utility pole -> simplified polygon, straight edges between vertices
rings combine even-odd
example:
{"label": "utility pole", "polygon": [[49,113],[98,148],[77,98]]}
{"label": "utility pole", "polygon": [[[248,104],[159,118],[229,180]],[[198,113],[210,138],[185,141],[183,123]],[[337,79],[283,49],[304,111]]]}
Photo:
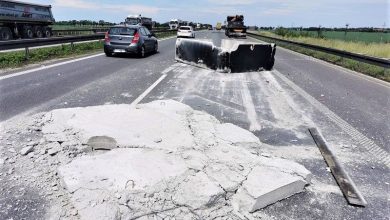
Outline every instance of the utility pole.
{"label": "utility pole", "polygon": [[346,24],[345,33],[344,39],[346,42],[347,33],[347,29],[348,31],[349,24],[348,23]]}
{"label": "utility pole", "polygon": [[319,39],[322,35],[321,32],[321,25],[319,25],[318,32],[318,37]]}

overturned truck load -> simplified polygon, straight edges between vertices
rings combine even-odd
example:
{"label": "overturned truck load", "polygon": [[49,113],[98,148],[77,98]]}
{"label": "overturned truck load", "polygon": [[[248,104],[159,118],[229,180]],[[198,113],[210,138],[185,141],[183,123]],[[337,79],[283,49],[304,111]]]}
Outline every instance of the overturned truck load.
{"label": "overturned truck load", "polygon": [[182,39],[177,39],[176,44],[176,60],[185,63],[224,72],[229,72],[233,73],[242,72],[248,72],[264,70],[271,70],[274,65],[274,57],[276,49],[276,45],[274,44],[249,42],[223,39],[220,47],[216,47],[211,41],[204,40]]}

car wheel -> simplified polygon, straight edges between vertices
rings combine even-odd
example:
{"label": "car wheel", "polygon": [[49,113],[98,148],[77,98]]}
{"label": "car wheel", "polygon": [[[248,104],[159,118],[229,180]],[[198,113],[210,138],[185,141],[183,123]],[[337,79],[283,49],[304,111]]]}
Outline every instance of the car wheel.
{"label": "car wheel", "polygon": [[140,54],[138,54],[140,58],[144,58],[146,53],[144,45],[140,48],[139,53]]}
{"label": "car wheel", "polygon": [[32,27],[28,26],[24,26],[23,31],[24,38],[32,38],[34,37],[34,33],[32,29]]}
{"label": "car wheel", "polygon": [[44,36],[43,29],[40,27],[35,27],[35,34],[37,38],[42,38]]}
{"label": "car wheel", "polygon": [[113,53],[105,49],[104,48],[104,52],[107,57],[112,57],[113,55]]}
{"label": "car wheel", "polygon": [[0,40],[12,40],[13,37],[12,34],[11,30],[9,28],[5,27],[6,28],[0,28]]}
{"label": "car wheel", "polygon": [[44,35],[46,38],[50,38],[52,35],[52,34],[51,30],[47,27],[45,27],[43,33],[44,31]]}
{"label": "car wheel", "polygon": [[158,43],[156,41],[154,49],[154,53],[158,53]]}

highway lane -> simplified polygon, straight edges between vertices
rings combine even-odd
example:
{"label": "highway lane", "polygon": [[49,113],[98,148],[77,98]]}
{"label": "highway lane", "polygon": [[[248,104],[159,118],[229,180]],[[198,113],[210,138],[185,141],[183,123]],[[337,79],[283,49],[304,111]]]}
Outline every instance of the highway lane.
{"label": "highway lane", "polygon": [[[158,78],[162,71],[174,63],[174,38],[160,42],[160,53],[143,59],[138,59],[126,56],[122,57],[108,58],[104,56],[100,56],[77,62],[6,79],[0,81],[0,120],[4,120],[37,107],[50,103],[51,107],[69,107],[94,105],[108,103],[129,103]],[[390,106],[390,87],[388,83],[378,82],[359,75],[327,63],[317,61],[312,58],[283,49],[277,49],[275,69],[324,105],[382,148],[388,152],[390,144],[390,116],[388,110]],[[197,38],[203,38],[212,39],[215,44],[219,46],[220,40],[224,37],[222,32],[209,31],[197,33]]]}
{"label": "highway lane", "polygon": [[[114,90],[124,89],[120,94],[130,92],[131,96],[135,98],[138,94],[142,93],[143,88],[154,82],[162,70],[173,63],[174,53],[171,48],[176,39],[169,39],[159,42],[160,52],[142,59],[136,58],[133,56],[120,56],[112,58],[105,57],[104,55],[92,58],[31,73],[2,80],[0,80],[0,120],[5,120],[36,107],[65,95],[76,91],[85,92],[86,90],[81,91],[80,88],[94,82],[109,82],[112,84],[106,84],[93,88],[93,93],[87,98],[73,102],[74,106],[84,106],[102,104],[111,100],[106,98],[113,98]],[[64,101],[69,103],[71,101]]]}
{"label": "highway lane", "polygon": [[276,54],[276,61],[275,68],[290,80],[326,106],[366,136],[372,139],[378,145],[388,152],[390,151],[390,84],[376,80],[330,64],[296,53],[287,50],[279,49]]}
{"label": "highway lane", "polygon": [[[289,217],[298,218],[305,216],[309,219],[323,218],[334,219],[341,217],[347,219],[380,219],[386,216],[387,197],[383,194],[388,188],[384,182],[388,180],[386,167],[360,148],[342,148],[343,145],[350,146],[354,143],[348,135],[326,118],[324,114],[314,108],[279,77],[277,71],[245,74],[223,74],[174,62],[174,39],[160,42],[160,53],[144,59],[123,56],[111,58],[101,56],[48,69],[0,80],[0,91],[1,121],[23,113],[34,113],[58,108],[121,103],[131,103],[161,76],[162,71],[167,70],[167,76],[142,102],[171,98],[187,104],[198,110],[206,111],[224,122],[229,122],[254,131],[264,144],[263,151],[295,160],[305,165],[315,176],[314,189],[286,200],[277,205],[268,207],[264,212],[281,219]],[[345,202],[342,195],[338,192],[334,182],[307,131],[307,126],[319,126],[335,149],[341,160],[347,165],[347,169],[370,203],[370,207],[366,209],[350,208]],[[276,58],[276,70],[288,77],[291,73],[287,65],[294,65],[306,74],[320,70],[321,75],[331,72],[343,78],[345,73],[331,65],[326,64],[279,49]],[[316,98],[333,111],[337,110],[333,105],[347,105],[350,100],[340,97],[323,87],[319,90],[302,86],[305,91]],[[224,37],[223,32],[210,32],[197,33],[197,38],[208,38],[217,43]],[[380,102],[382,87],[371,82],[367,88],[364,83],[359,84],[362,90],[370,88],[372,93],[378,96]],[[364,102],[364,96],[359,99],[359,93],[354,93],[354,97],[361,101],[363,108],[370,108],[371,101]],[[311,76],[305,76],[313,81],[302,81],[313,84],[322,79]],[[328,94],[333,94],[332,101],[323,101]],[[361,82],[353,75],[349,75],[351,81]],[[370,131],[358,129],[369,137]],[[341,117],[352,124],[351,120],[337,113]],[[370,120],[374,123],[382,123],[375,120]],[[327,82],[320,82],[324,87]],[[302,205],[296,206],[298,200]],[[349,90],[353,92],[353,85]]]}

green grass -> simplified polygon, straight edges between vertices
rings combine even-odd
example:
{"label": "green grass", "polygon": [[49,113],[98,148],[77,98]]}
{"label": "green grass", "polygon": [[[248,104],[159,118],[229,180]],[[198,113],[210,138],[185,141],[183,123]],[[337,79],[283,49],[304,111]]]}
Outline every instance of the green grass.
{"label": "green grass", "polygon": [[[358,32],[348,31],[346,35],[344,31],[322,31],[320,37],[328,39],[357,42],[372,43],[390,43],[390,33],[376,32]],[[305,35],[313,37],[319,37],[317,31],[292,31],[300,35]]]}
{"label": "green grass", "polygon": [[266,31],[260,31],[259,33],[263,35],[278,38],[299,42],[331,48],[357,53],[378,57],[385,58],[390,58],[390,43],[371,43],[357,42],[338,40],[322,38],[309,37],[303,36],[293,36],[289,35],[283,36],[285,37]]}
{"label": "green grass", "polygon": [[27,60],[25,56],[25,52],[23,51],[5,53],[1,53],[0,60],[0,68],[13,68],[18,67],[29,64],[46,61],[48,60],[69,57],[100,51],[103,49],[103,42],[87,42],[89,43],[74,44],[73,48],[69,45],[58,46],[46,48],[42,48],[30,50],[29,59]]}
{"label": "green grass", "polygon": [[279,46],[298,52],[304,54],[326,61],[361,73],[389,82],[390,82],[390,70],[385,68],[356,61],[350,59],[344,58],[326,53],[308,49],[294,45],[275,40],[271,40],[267,38],[259,37],[255,37],[261,40],[266,42],[275,43]]}
{"label": "green grass", "polygon": [[[81,55],[89,54],[103,51],[103,41],[99,42],[94,42],[82,43],[74,44],[73,48],[69,45],[57,46],[45,48],[41,48],[35,49],[30,50],[29,59],[26,59],[24,51],[10,52],[0,53],[0,69],[7,68],[15,68],[27,65],[29,64],[38,63],[50,60],[62,58],[73,57]],[[158,33],[156,34],[158,38],[164,38],[176,35],[176,32],[167,32],[165,33]]]}

